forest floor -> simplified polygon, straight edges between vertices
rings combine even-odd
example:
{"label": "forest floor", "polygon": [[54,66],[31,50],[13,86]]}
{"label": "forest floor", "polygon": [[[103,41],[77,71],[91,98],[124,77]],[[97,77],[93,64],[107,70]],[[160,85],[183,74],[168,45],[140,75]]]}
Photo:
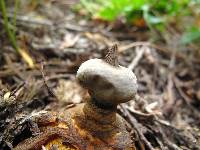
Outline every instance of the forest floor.
{"label": "forest floor", "polygon": [[[65,109],[67,106],[83,102],[84,93],[80,87],[76,82],[75,78],[76,72],[81,63],[91,58],[102,58],[105,54],[108,47],[113,45],[113,43],[117,43],[119,48],[119,61],[122,66],[128,67],[134,71],[138,80],[138,97],[130,102],[119,107],[119,112],[132,126],[138,136],[138,149],[172,149],[177,150],[182,149],[187,150],[196,149],[200,149],[200,60],[194,52],[180,46],[175,43],[179,35],[173,34],[167,42],[161,40],[155,43],[150,42],[151,36],[150,31],[144,28],[143,29],[132,26],[127,26],[117,22],[113,23],[107,23],[97,20],[91,21],[79,14],[75,14],[69,9],[67,4],[55,3],[44,4],[36,8],[32,6],[25,5],[19,12],[17,16],[17,38],[19,42],[19,46],[31,57],[35,66],[31,68],[16,52],[11,46],[2,25],[2,20],[0,20],[0,46],[1,50],[0,57],[0,87],[1,91],[0,106],[0,149],[9,149],[33,134],[32,133],[32,128],[29,118],[32,114],[46,110],[50,110]],[[11,12],[9,18],[13,17]]]}

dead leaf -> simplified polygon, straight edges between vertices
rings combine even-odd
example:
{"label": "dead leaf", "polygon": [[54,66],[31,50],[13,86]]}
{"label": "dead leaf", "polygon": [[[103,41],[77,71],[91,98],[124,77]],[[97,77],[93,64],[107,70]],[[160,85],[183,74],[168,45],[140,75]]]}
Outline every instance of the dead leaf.
{"label": "dead leaf", "polygon": [[64,38],[64,40],[60,45],[59,49],[65,49],[63,48],[73,47],[76,42],[78,41],[79,37],[79,35],[75,35],[75,36],[72,34],[67,33]]}
{"label": "dead leaf", "polygon": [[22,57],[26,63],[27,63],[30,68],[34,68],[35,67],[33,59],[31,57],[25,49],[19,49],[19,52]]}
{"label": "dead leaf", "polygon": [[59,80],[58,86],[54,89],[54,92],[57,97],[61,102],[66,103],[80,103],[82,101],[85,94],[85,90],[81,88],[75,80],[65,80],[61,79],[63,80]]}

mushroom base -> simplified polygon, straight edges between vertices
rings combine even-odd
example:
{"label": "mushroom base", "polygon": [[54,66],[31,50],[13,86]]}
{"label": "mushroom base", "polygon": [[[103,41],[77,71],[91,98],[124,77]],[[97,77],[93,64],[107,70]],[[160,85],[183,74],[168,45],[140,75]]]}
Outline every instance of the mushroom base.
{"label": "mushroom base", "polygon": [[120,115],[116,114],[116,110],[103,110],[97,107],[91,103],[87,103],[85,104],[80,104],[74,107],[69,109],[63,113],[57,113],[49,112],[47,118],[47,115],[41,116],[37,121],[37,123],[41,132],[40,134],[34,137],[27,139],[16,146],[13,150],[29,150],[40,149],[44,147],[48,150],[55,148],[63,150],[124,150],[136,150],[136,149],[131,139],[131,135],[126,129],[125,121]]}

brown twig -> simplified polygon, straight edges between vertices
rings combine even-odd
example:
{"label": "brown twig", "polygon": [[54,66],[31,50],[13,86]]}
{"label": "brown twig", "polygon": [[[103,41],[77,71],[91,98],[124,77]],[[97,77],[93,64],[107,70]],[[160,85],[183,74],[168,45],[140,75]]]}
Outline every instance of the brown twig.
{"label": "brown twig", "polygon": [[200,118],[199,112],[200,111],[196,110],[196,108],[193,108],[195,107],[191,105],[192,99],[184,93],[182,89],[180,88],[179,84],[180,80],[178,78],[174,78],[175,87],[176,87],[181,97],[182,97],[185,102],[189,107],[195,115],[196,116],[199,118]]}
{"label": "brown twig", "polygon": [[128,67],[129,69],[133,70],[138,64],[144,53],[148,47],[144,46],[140,48],[138,47],[136,47],[137,56],[136,54],[136,56],[132,61]]}
{"label": "brown twig", "polygon": [[56,98],[57,102],[58,100],[58,98],[57,97],[49,87],[46,80],[44,73],[44,62],[39,63],[41,64],[40,69],[40,73],[41,71],[43,81],[45,86],[49,93],[52,97]]}
{"label": "brown twig", "polygon": [[[134,48],[132,47],[143,46],[150,47],[160,51],[166,54],[169,54],[173,52],[174,50],[175,52],[175,50],[162,47],[152,43],[148,42],[134,42],[130,44],[125,46],[121,46],[119,49],[119,53],[120,53],[129,49]],[[179,53],[176,53],[175,57],[181,59],[186,60],[186,57],[183,55]]]}
{"label": "brown twig", "polygon": [[22,82],[21,84],[10,93],[10,97],[12,96],[16,96],[15,95],[22,87],[24,87],[24,86],[26,82]]}
{"label": "brown twig", "polygon": [[137,132],[137,133],[139,136],[139,137],[145,144],[150,150],[155,150],[151,144],[146,138],[143,133],[143,129],[142,131],[143,128],[141,128],[141,124],[139,123],[138,122],[130,113],[127,109],[126,106],[126,104],[122,104],[120,105],[123,110],[123,112],[125,112],[126,117],[130,120],[131,124]]}

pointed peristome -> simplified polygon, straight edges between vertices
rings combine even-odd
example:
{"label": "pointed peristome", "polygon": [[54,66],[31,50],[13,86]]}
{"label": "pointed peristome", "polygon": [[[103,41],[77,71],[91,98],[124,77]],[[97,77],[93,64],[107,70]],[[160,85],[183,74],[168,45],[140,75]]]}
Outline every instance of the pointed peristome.
{"label": "pointed peristome", "polygon": [[117,44],[114,44],[113,46],[109,48],[107,53],[104,59],[105,61],[106,62],[113,66],[119,66],[118,57],[118,48]]}

